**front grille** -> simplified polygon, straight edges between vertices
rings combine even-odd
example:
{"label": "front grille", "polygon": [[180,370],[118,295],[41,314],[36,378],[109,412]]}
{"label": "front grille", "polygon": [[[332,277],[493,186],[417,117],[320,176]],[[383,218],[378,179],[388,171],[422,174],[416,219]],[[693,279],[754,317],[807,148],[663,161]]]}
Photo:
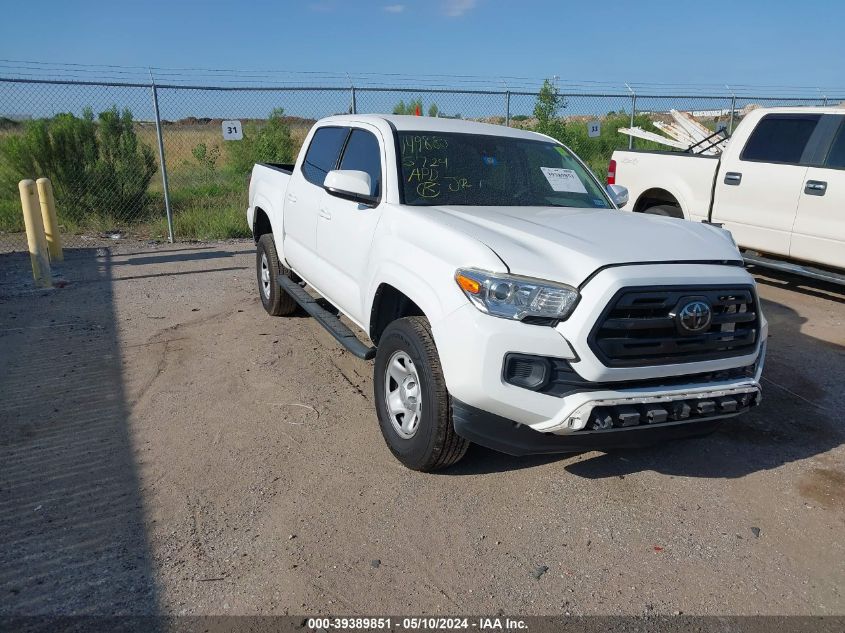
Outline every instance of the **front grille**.
{"label": "front grille", "polygon": [[[610,367],[630,367],[701,361],[747,354],[753,351],[758,340],[759,324],[759,311],[754,290],[749,286],[728,288],[706,286],[698,287],[627,288],[619,291],[612,299],[589,336],[590,348],[604,364]],[[693,300],[709,304],[712,312],[710,324],[699,332],[690,333],[683,328],[676,313]]]}

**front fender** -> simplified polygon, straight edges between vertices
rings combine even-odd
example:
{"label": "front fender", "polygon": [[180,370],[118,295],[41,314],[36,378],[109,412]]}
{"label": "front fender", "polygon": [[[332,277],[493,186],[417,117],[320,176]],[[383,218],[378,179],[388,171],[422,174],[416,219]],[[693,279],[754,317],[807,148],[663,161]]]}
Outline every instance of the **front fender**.
{"label": "front fender", "polygon": [[382,285],[386,284],[401,292],[417,305],[430,321],[440,320],[448,310],[444,305],[442,300],[431,283],[413,270],[394,261],[385,263],[372,280],[366,296],[370,317],[367,326],[369,330],[372,326],[373,318],[372,312],[378,290]]}
{"label": "front fender", "polygon": [[[417,218],[406,216],[407,222],[401,222],[398,230],[388,226],[377,238],[372,245],[371,267],[368,272],[368,282],[362,314],[370,315],[366,327],[371,328],[372,310],[377,290],[383,284],[388,284],[404,294],[420,308],[432,324],[467,303],[467,299],[454,281],[454,275],[457,268],[472,266],[490,270],[506,270],[501,260],[491,249],[478,241],[450,230],[445,227],[432,225],[429,220],[422,222]],[[424,239],[428,235],[436,236],[436,239]]]}

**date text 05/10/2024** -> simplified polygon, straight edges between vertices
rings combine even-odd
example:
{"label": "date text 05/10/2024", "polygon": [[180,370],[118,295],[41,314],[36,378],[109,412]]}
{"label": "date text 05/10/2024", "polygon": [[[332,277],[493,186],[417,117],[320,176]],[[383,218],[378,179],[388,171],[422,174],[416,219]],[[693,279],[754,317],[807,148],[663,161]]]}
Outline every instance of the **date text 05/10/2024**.
{"label": "date text 05/10/2024", "polygon": [[406,617],[402,618],[378,617],[334,617],[332,618],[309,618],[306,623],[308,629],[314,631],[327,630],[420,630],[427,631],[450,630],[507,631],[527,630],[527,623],[521,619],[494,617],[467,618],[463,617]]}

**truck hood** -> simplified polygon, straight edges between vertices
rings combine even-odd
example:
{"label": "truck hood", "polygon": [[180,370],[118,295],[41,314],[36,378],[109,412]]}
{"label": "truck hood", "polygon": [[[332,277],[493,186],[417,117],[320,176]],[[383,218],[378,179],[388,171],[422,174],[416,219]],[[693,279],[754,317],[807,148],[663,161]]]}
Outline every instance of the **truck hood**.
{"label": "truck hood", "polygon": [[677,219],[615,210],[543,207],[507,207],[437,206],[425,210],[441,214],[441,220],[475,237],[495,252],[508,267],[511,273],[563,282],[577,287],[596,270],[609,265],[645,262],[742,261],[740,254],[727,233],[706,225]]}

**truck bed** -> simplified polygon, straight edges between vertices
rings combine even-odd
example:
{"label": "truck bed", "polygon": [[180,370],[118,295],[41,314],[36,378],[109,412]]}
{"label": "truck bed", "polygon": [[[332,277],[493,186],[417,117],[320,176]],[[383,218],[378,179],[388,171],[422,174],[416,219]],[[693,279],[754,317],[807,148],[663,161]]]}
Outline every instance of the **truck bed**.
{"label": "truck bed", "polygon": [[678,202],[689,218],[695,221],[707,220],[709,212],[714,180],[719,167],[719,158],[715,156],[656,150],[616,150],[612,157],[616,164],[616,183],[627,187],[629,191],[629,202],[624,208],[629,211],[639,211],[654,204],[659,204],[666,192]]}

